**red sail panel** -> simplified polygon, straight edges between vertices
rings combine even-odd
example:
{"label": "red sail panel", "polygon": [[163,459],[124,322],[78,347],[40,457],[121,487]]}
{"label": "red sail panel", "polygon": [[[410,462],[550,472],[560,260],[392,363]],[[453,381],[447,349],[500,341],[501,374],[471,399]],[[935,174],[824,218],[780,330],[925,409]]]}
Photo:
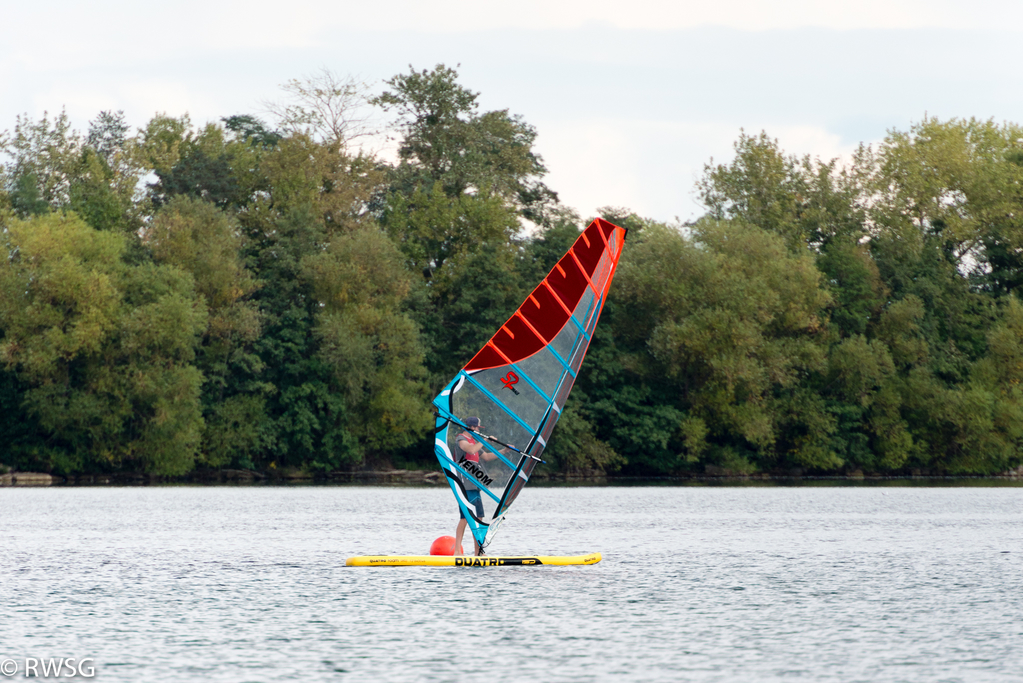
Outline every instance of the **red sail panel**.
{"label": "red sail panel", "polygon": [[531,355],[546,345],[546,341],[534,334],[522,319],[514,316],[497,332],[493,339],[494,344],[510,361],[515,362]]}
{"label": "red sail panel", "polygon": [[567,253],[558,263],[548,276],[546,280],[552,289],[566,306],[571,310],[575,307],[587,285],[586,277],[580,270],[571,253]]}
{"label": "red sail panel", "polygon": [[492,345],[488,343],[476,354],[471,363],[477,363],[482,367],[496,367],[505,364],[506,362]]}
{"label": "red sail panel", "polygon": [[548,343],[554,339],[568,320],[569,312],[562,307],[544,281],[536,288],[519,309],[520,313],[526,318],[536,331],[542,335]]}
{"label": "red sail panel", "polygon": [[588,276],[592,274],[601,256],[605,250],[605,241],[599,236],[599,226],[594,222],[582,233],[581,238],[572,249]]}
{"label": "red sail panel", "polygon": [[[601,299],[605,296],[620,255],[625,230],[601,219],[596,219],[580,235],[572,247],[531,294],[518,310],[521,317],[513,315],[488,343],[464,368],[467,372],[483,370],[521,361],[529,357],[554,340],[569,321],[569,311],[574,311],[590,285],[591,278],[598,269],[602,256],[607,255],[605,262],[611,262],[610,274],[603,268],[591,285],[601,289],[592,293]],[[615,231],[621,232],[615,240]]]}

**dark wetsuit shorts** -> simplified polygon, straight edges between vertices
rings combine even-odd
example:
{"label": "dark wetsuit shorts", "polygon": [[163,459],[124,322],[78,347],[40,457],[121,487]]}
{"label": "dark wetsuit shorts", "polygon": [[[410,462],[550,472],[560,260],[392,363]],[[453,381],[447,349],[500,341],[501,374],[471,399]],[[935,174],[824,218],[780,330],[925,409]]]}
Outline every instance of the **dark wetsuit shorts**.
{"label": "dark wetsuit shorts", "polygon": [[[484,511],[480,490],[466,490],[466,496],[469,503],[475,507],[476,517],[482,519]],[[459,517],[465,519],[465,515],[460,505],[459,510]]]}

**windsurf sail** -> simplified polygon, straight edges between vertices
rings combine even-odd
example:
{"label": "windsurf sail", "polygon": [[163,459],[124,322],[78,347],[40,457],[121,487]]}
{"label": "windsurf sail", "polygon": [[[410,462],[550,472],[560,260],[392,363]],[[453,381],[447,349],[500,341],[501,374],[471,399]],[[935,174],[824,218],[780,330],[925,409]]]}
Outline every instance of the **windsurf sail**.
{"label": "windsurf sail", "polygon": [[[490,543],[501,521],[535,468],[571,391],[591,340],[623,248],[626,229],[597,218],[580,235],[574,244],[501,328],[432,401],[437,410],[435,452],[474,538],[484,548]],[[484,444],[478,458],[466,458],[456,441],[463,433]],[[476,419],[481,424],[475,434],[469,428]]]}

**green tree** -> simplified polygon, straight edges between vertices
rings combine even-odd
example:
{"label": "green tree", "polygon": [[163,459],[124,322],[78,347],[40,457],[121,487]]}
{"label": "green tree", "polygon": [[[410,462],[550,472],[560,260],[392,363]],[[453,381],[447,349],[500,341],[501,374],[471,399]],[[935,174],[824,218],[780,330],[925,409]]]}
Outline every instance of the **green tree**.
{"label": "green tree", "polygon": [[965,275],[968,268],[965,262],[972,258],[983,258],[982,249],[985,236],[995,227],[1019,244],[1023,231],[1023,219],[1018,215],[1019,185],[1023,177],[1023,167],[1010,160],[1023,149],[1021,128],[1013,125],[997,126],[992,122],[953,120],[946,122],[926,119],[906,132],[892,132],[873,154],[865,155],[863,162],[869,171],[872,195],[872,218],[884,229],[917,246],[928,236],[937,240],[946,259]]}
{"label": "green tree", "polygon": [[33,220],[11,222],[4,236],[8,265],[0,271],[0,327],[4,332],[0,356],[25,386],[23,405],[45,433],[51,468],[65,472],[135,466],[156,474],[182,474],[192,467],[202,425],[199,403],[200,372],[191,364],[197,336],[206,324],[206,309],[196,301],[191,277],[179,269],[146,264],[131,266],[124,264],[125,236],[95,230],[73,215],[50,214]]}
{"label": "green tree", "polygon": [[240,231],[225,213],[208,203],[185,196],[172,197],[155,217],[143,240],[157,263],[176,266],[193,276],[197,293],[209,310],[209,322],[203,334],[196,361],[205,378],[202,399],[205,426],[201,462],[211,466],[235,465],[252,467],[252,455],[263,447],[266,434],[265,400],[272,387],[260,379],[264,364],[253,348],[261,333],[262,317],[252,297],[258,285],[244,264]]}
{"label": "green tree", "polygon": [[137,225],[132,219],[130,198],[118,194],[114,178],[114,173],[103,157],[89,147],[85,147],[73,168],[73,178],[70,182],[68,208],[74,211],[91,226],[99,230],[110,230],[125,233]]}
{"label": "green tree", "polygon": [[78,159],[81,148],[81,137],[73,130],[66,113],[63,111],[51,121],[45,111],[40,121],[33,121],[26,115],[17,117],[12,137],[4,141],[4,146],[0,150],[9,160],[1,168],[3,185],[11,197],[11,203],[20,216],[37,215],[68,205],[71,179],[75,176],[72,169]]}
{"label": "green tree", "polygon": [[104,160],[108,166],[113,166],[117,155],[123,153],[126,145],[129,127],[125,120],[124,111],[113,113],[106,111],[101,111],[97,118],[90,122],[85,144]]}
{"label": "green tree", "polygon": [[282,134],[275,130],[268,129],[263,121],[251,115],[236,115],[222,119],[226,129],[240,138],[244,142],[267,149],[275,147],[283,138]]}
{"label": "green tree", "polygon": [[85,139],[72,129],[66,114],[62,113],[51,122],[46,114],[36,123],[26,117],[18,117],[13,137],[0,147],[8,162],[0,166],[0,182],[6,189],[12,207],[20,217],[40,215],[50,211],[74,210],[97,229],[114,230],[132,233],[142,225],[136,203],[136,189],[144,171],[129,152],[123,115],[104,112],[91,124],[89,135]]}
{"label": "green tree", "polygon": [[478,113],[477,95],[457,82],[458,72],[439,63],[434,69],[400,74],[385,82],[391,88],[372,101],[396,116],[401,138],[399,149],[399,164],[394,173],[393,186],[398,193],[408,197],[418,189],[430,195],[436,183],[450,198],[458,198],[466,194],[493,193],[520,210],[536,223],[542,223],[550,207],[557,203],[557,197],[540,180],[546,171],[541,158],[532,148],[537,134],[534,128],[506,110]]}
{"label": "green tree", "polygon": [[611,442],[632,463],[643,462],[662,471],[677,468],[695,456],[740,472],[786,465],[828,470],[842,464],[828,444],[835,424],[819,401],[800,387],[805,378],[823,372],[826,355],[825,312],[830,300],[810,255],[790,253],[780,237],[741,222],[704,221],[695,225],[691,239],[675,229],[659,226],[646,227],[642,240],[631,243],[620,266],[613,328],[620,345],[635,351],[622,359],[623,376],[636,378],[614,387],[614,395],[605,400],[609,410],[652,415],[671,407],[673,426],[639,431],[631,444]]}
{"label": "green tree", "polygon": [[486,196],[462,195],[452,198],[443,193],[438,184],[430,192],[416,189],[408,200],[400,195],[394,197],[384,213],[383,221],[390,235],[400,246],[410,268],[429,280],[454,257],[465,258],[488,246],[508,245],[520,227],[515,215],[498,196]]}
{"label": "green tree", "polygon": [[[314,264],[335,264],[325,271],[340,276],[351,264],[339,263],[331,251],[350,244],[350,235],[375,235],[368,206],[383,177],[371,158],[343,153],[337,142],[318,142],[303,134],[292,134],[261,155],[258,170],[267,187],[238,217],[246,238],[245,251],[261,287],[252,295],[265,322],[255,347],[266,369],[261,377],[275,388],[266,401],[268,447],[258,459],[263,463],[328,470],[358,465],[374,441],[385,410],[397,410],[394,399],[371,408],[367,398],[346,391],[346,365],[328,350],[341,334],[357,331],[363,335],[361,349],[391,335],[408,342],[407,331],[388,326],[389,322],[401,327],[401,317],[375,306],[382,315],[379,327],[367,318],[346,329],[327,319],[353,311],[337,311],[318,295],[316,287],[329,287],[329,281],[316,282]],[[358,249],[348,251],[351,258],[360,258]],[[395,386],[387,381],[380,377],[381,386]]]}
{"label": "green tree", "polygon": [[304,257],[301,264],[303,278],[308,281],[321,307],[314,331],[319,347],[319,357],[331,371],[335,385],[345,400],[348,419],[347,429],[358,441],[362,452],[384,453],[409,446],[427,431],[431,423],[426,393],[424,361],[417,325],[399,309],[411,286],[410,277],[393,242],[377,228],[367,227],[334,238],[325,251]]}
{"label": "green tree", "polygon": [[824,249],[831,241],[854,242],[864,235],[863,172],[858,164],[849,169],[840,168],[837,159],[825,162],[785,155],[776,141],[763,132],[755,137],[741,132],[735,147],[736,157],[729,165],[714,165],[712,161],[704,167],[704,176],[697,184],[697,191],[712,218],[737,218],[783,237],[791,249]]}

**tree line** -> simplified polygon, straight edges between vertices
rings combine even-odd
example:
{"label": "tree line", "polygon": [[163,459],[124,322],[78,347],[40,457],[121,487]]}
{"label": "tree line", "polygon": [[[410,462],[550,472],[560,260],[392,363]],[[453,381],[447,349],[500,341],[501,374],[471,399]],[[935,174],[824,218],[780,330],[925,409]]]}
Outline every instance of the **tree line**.
{"label": "tree line", "polygon": [[[205,125],[161,114],[133,132],[120,112],[100,112],[83,135],[65,117],[19,118],[0,146],[0,465],[59,474],[121,472],[181,475],[200,467],[327,472],[371,465],[431,466],[432,395],[478,350],[569,247],[587,223],[546,185],[534,127],[506,110],[484,111],[453,69],[440,66],[396,75],[375,98],[360,83],[328,73],[286,84],[287,102],[270,107],[270,119],[238,114]],[[619,269],[586,361],[545,456],[552,471],[652,475],[713,472],[904,473],[994,474],[1023,462],[1023,311],[1016,288],[1023,284],[1023,127],[986,121],[926,119],[841,162],[789,156],[766,134],[739,136],[731,163],[707,165],[696,189],[707,214],[691,224],[664,223],[608,206],[600,215],[631,230]],[[370,107],[389,116],[398,147],[393,162],[359,144],[372,119]]]}

